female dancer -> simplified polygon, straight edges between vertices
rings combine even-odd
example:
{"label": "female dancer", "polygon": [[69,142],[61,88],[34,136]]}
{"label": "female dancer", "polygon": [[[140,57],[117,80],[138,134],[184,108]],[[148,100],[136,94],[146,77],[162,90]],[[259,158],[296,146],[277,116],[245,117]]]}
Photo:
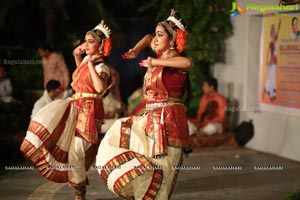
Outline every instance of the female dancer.
{"label": "female dancer", "polygon": [[124,198],[145,199],[155,199],[164,200],[170,198],[177,175],[177,166],[181,165],[182,161],[183,148],[189,144],[189,138],[185,107],[179,102],[185,93],[185,85],[187,80],[188,72],[192,68],[192,63],[190,59],[178,56],[185,48],[187,37],[187,32],[177,11],[172,10],[168,19],[159,23],[156,28],[154,37],[147,35],[137,43],[135,47],[123,55],[123,58],[128,59],[135,58],[140,51],[149,45],[156,53],[159,58],[151,58],[141,61],[140,66],[147,67],[147,71],[144,77],[143,96],[146,106],[145,111],[139,115],[121,119],[115,122],[106,134],[100,145],[96,159],[96,166],[101,177],[109,189],[117,195]]}
{"label": "female dancer", "polygon": [[[31,121],[25,138],[21,146],[21,151],[34,163],[41,174],[49,180],[61,183],[68,183],[75,188],[75,199],[80,200],[85,199],[87,180],[86,173],[95,158],[99,144],[98,137],[103,119],[104,115],[102,100],[101,98],[108,88],[110,77],[110,68],[104,59],[110,54],[111,48],[110,29],[101,21],[95,28],[87,32],[85,36],[85,42],[76,48],[73,53],[77,67],[72,76],[72,88],[76,92],[73,97],[65,100],[56,100],[46,106],[41,110],[37,114]],[[84,59],[80,56],[86,52]]]}

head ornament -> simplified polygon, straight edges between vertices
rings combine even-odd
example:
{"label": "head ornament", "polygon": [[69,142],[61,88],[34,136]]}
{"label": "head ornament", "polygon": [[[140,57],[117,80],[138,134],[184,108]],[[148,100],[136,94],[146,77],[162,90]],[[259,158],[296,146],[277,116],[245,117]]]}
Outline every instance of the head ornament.
{"label": "head ornament", "polygon": [[104,22],[104,20],[100,20],[102,21],[92,30],[99,30],[104,34],[106,38],[109,38],[111,34],[111,30],[110,29]]}
{"label": "head ornament", "polygon": [[186,46],[187,39],[188,33],[183,23],[182,24],[182,19],[177,16],[176,15],[177,11],[174,9],[172,9],[170,15],[166,20],[159,23],[161,25],[166,28],[166,29],[172,36],[172,42],[173,40],[176,44],[176,48],[179,53],[183,52]]}
{"label": "head ornament", "polygon": [[111,31],[109,27],[105,24],[104,20],[101,20],[101,21],[94,29],[87,32],[87,34],[89,34],[93,35],[93,36],[101,45],[99,50],[101,54],[102,52],[104,56],[109,56],[112,48],[112,42],[110,36],[111,35]]}
{"label": "head ornament", "polygon": [[175,16],[176,11],[175,9],[171,9],[171,11],[170,15],[167,19],[167,21],[171,21],[180,29],[184,31],[185,29],[184,25],[183,25],[181,17],[180,19],[177,19]]}

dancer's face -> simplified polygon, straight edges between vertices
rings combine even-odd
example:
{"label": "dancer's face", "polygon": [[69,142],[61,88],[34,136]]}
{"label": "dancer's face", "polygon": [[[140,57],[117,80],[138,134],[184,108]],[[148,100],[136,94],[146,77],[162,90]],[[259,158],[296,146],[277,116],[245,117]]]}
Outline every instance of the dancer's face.
{"label": "dancer's face", "polygon": [[154,50],[157,52],[163,52],[169,49],[170,49],[170,41],[167,33],[164,28],[160,25],[159,24],[156,28],[155,32],[155,36],[153,40],[154,40]]}
{"label": "dancer's face", "polygon": [[85,39],[85,51],[87,55],[95,55],[99,53],[99,51],[100,43],[90,34],[86,34]]}

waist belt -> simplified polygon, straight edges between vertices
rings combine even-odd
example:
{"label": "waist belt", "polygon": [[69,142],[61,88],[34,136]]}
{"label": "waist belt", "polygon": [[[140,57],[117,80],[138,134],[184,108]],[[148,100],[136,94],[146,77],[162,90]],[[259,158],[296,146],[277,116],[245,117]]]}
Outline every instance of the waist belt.
{"label": "waist belt", "polygon": [[162,107],[175,104],[176,103],[178,102],[169,101],[165,101],[167,102],[160,102],[150,103],[146,103],[146,110],[152,110],[156,108]]}
{"label": "waist belt", "polygon": [[88,93],[82,93],[76,92],[73,96],[74,99],[83,98],[91,98],[100,99],[102,98],[102,94]]}

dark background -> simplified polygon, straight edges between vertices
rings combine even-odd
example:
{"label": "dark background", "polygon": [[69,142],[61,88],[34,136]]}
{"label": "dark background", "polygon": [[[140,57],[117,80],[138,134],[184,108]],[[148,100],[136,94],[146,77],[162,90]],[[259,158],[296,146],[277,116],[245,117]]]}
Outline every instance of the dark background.
{"label": "dark background", "polygon": [[[189,35],[185,54],[193,60],[194,66],[190,74],[190,78],[192,86],[192,101],[187,107],[188,116],[195,117],[201,94],[201,81],[203,76],[210,75],[210,66],[217,62],[225,62],[224,57],[226,49],[225,40],[233,34],[233,30],[230,18],[230,12],[233,0],[191,0],[187,1],[169,0],[152,0],[148,1],[132,0],[21,0],[0,0],[0,64],[5,67],[12,82],[14,91],[13,96],[22,103],[15,105],[0,105],[0,144],[0,152],[7,152],[1,156],[2,166],[7,162],[11,163],[19,160],[22,156],[19,151],[19,145],[25,135],[30,118],[31,110],[34,102],[39,96],[43,88],[43,74],[41,60],[36,49],[40,43],[47,41],[53,45],[56,50],[63,53],[71,75],[75,68],[75,64],[72,53],[73,49],[83,41],[86,32],[94,27],[103,19],[111,27],[113,47],[111,54],[108,58],[109,63],[120,73],[120,89],[123,102],[127,104],[127,97],[137,88],[141,86],[145,70],[138,65],[139,61],[154,53],[150,49],[146,49],[134,60],[122,60],[121,55],[135,45],[138,40],[148,33],[154,33],[155,27],[158,22],[166,19],[169,15],[171,8],[175,8],[180,13],[186,24]],[[6,61],[18,62],[13,64]]]}

